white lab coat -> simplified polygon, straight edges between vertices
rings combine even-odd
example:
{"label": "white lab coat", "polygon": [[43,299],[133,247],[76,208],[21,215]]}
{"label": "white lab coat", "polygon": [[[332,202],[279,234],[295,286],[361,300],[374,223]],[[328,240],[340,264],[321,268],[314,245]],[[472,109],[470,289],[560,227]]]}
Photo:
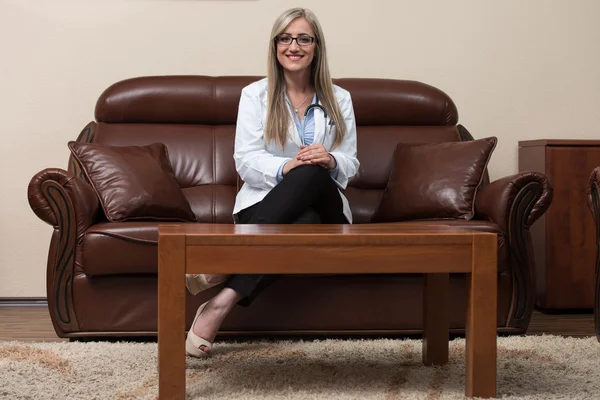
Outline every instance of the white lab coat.
{"label": "white lab coat", "polygon": [[[282,163],[296,156],[302,143],[290,110],[290,121],[286,143],[283,150],[272,142],[267,145],[264,140],[264,129],[266,125],[267,103],[267,79],[264,78],[243,88],[239,105],[234,150],[234,158],[236,169],[244,183],[237,195],[233,212],[234,214],[261,201],[277,183],[276,176]],[[339,188],[345,189],[350,179],[357,173],[359,166],[356,151],[356,125],[350,93],[334,84],[334,91],[347,127],[347,134],[341,144],[332,152],[331,148],[335,137],[335,126],[330,127],[325,138],[325,128],[330,118],[325,119],[323,111],[319,109],[314,109],[315,128],[314,143],[323,143],[324,147],[335,157],[338,167],[338,174],[335,180]],[[349,222],[352,222],[352,216],[348,202],[344,195],[340,192],[343,204],[343,212]]]}

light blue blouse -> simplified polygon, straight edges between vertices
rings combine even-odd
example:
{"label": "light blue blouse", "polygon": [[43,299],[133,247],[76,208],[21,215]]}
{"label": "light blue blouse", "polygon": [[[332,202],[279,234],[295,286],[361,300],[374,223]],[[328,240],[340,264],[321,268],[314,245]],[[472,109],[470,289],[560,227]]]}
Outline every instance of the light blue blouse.
{"label": "light blue blouse", "polygon": [[[296,114],[293,110],[290,100],[286,95],[286,100],[289,106],[294,119],[295,125],[297,129],[297,132],[303,144],[309,146],[313,143],[315,130],[314,108],[310,109],[308,113],[304,118],[304,131],[302,128],[302,123]],[[277,182],[279,183],[283,178],[282,170],[284,165],[289,160],[285,160],[280,166],[277,175]],[[335,179],[338,174],[337,160],[336,163],[336,167],[332,170],[329,171],[331,176]],[[315,92],[311,105],[317,103],[317,97]]]}

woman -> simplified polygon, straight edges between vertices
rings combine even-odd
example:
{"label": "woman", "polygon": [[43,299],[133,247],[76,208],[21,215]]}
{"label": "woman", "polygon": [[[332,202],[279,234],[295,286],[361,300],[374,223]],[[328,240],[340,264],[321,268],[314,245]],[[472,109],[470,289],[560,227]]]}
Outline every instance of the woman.
{"label": "woman", "polygon": [[[338,188],[345,188],[348,182],[357,172],[359,165],[356,155],[356,126],[350,93],[332,84],[327,61],[325,42],[321,28],[315,16],[310,10],[295,8],[285,12],[276,20],[271,33],[268,62],[269,68],[267,78],[251,84],[242,90],[239,106],[235,142],[234,159],[237,170],[244,183],[236,198],[233,212],[235,223],[248,224],[328,223],[333,224],[352,223],[352,217],[348,202]],[[186,281],[188,289],[194,294],[223,282],[226,286],[210,301],[200,306],[186,340],[186,353],[201,358],[210,355],[212,343],[223,320],[236,304],[249,305],[257,294],[276,278],[271,275],[188,275]],[[323,109],[316,107],[311,104],[319,104]]]}

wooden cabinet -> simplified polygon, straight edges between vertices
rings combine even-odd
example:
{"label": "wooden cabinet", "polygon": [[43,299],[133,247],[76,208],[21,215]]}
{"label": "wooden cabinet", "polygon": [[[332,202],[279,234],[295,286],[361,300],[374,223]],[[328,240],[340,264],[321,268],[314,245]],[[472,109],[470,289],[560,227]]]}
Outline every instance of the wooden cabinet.
{"label": "wooden cabinet", "polygon": [[594,304],[594,276],[596,249],[594,220],[587,204],[587,196],[588,180],[594,168],[600,165],[600,141],[586,140],[535,140],[519,142],[519,171],[535,171],[545,173],[554,189],[553,201],[547,212],[531,228],[536,268],[534,282],[536,286],[536,307],[547,310],[592,309]]}

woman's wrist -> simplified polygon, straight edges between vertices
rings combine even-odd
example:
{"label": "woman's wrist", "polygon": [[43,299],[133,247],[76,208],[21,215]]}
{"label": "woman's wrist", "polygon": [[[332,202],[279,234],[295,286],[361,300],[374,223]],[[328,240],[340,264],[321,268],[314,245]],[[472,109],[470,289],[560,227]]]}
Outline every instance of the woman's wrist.
{"label": "woman's wrist", "polygon": [[337,162],[335,158],[329,153],[328,153],[330,160],[329,164],[328,165],[328,169],[330,170],[334,170],[337,166]]}

